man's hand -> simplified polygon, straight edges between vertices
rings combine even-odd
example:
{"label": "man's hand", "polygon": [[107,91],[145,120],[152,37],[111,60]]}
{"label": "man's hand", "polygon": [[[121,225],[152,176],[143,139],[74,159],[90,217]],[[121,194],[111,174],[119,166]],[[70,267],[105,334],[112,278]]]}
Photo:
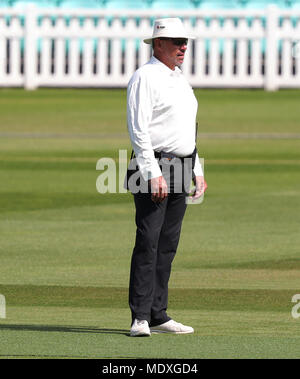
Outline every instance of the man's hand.
{"label": "man's hand", "polygon": [[201,197],[204,193],[207,187],[207,185],[206,181],[205,181],[203,176],[195,176],[194,181],[193,179],[195,186],[195,190],[192,196],[191,197],[192,200],[196,200]]}
{"label": "man's hand", "polygon": [[152,201],[156,202],[157,203],[162,202],[168,195],[168,187],[166,182],[163,176],[161,176],[154,178],[150,179],[151,191],[152,196],[151,197]]}

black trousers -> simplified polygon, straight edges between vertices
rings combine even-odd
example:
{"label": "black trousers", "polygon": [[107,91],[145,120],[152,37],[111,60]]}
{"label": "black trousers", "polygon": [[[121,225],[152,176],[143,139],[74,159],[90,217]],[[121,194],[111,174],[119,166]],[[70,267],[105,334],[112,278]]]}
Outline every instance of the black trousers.
{"label": "black trousers", "polygon": [[171,265],[175,256],[180,236],[182,222],[186,208],[186,193],[182,192],[180,193],[169,193],[167,198],[162,203],[154,203],[151,199],[151,193],[140,193],[134,194],[134,199],[136,210],[136,239],[131,262],[129,293],[129,304],[132,315],[132,323],[135,318],[140,319],[147,320],[151,326],[156,326],[171,319],[167,314],[168,296],[168,286],[171,270]]}

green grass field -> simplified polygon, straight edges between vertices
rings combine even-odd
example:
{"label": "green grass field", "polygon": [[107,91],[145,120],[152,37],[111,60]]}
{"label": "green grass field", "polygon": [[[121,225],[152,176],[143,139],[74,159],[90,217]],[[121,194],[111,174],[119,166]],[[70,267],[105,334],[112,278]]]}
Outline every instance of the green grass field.
{"label": "green grass field", "polygon": [[194,326],[195,334],[186,336],[154,335],[149,338],[129,338],[130,314],[127,303],[130,259],[135,235],[134,208],[130,194],[99,194],[96,190],[96,180],[100,173],[95,166],[100,157],[118,158],[118,149],[127,149],[130,156],[130,145],[126,127],[126,95],[124,90],[67,90],[41,89],[30,93],[19,89],[1,89],[0,96],[0,292],[6,299],[6,318],[0,319],[0,358],[300,358],[300,320],[292,317],[292,296],[300,292],[300,90],[286,90],[270,93],[258,90],[196,90],[199,103],[199,127],[198,150],[205,159],[205,174],[208,186],[203,204],[188,206],[177,256],[174,261],[170,284],[169,313],[175,320]]}

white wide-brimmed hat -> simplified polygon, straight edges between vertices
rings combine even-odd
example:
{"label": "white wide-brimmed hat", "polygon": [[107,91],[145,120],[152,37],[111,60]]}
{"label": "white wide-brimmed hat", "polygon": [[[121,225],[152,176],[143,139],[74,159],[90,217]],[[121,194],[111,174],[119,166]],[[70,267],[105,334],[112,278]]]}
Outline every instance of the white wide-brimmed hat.
{"label": "white wide-brimmed hat", "polygon": [[158,38],[164,37],[169,38],[190,38],[194,39],[195,37],[189,35],[185,29],[185,28],[180,18],[161,18],[163,19],[159,19],[155,20],[152,37],[144,39],[145,44],[151,44],[153,39]]}

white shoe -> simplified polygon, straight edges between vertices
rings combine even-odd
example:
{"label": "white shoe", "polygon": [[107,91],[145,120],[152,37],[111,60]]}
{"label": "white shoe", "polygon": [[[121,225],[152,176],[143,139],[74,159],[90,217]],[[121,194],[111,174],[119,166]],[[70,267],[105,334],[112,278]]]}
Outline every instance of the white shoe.
{"label": "white shoe", "polygon": [[150,336],[151,334],[148,322],[147,320],[141,320],[135,319],[133,324],[132,324],[130,332],[130,336]]}
{"label": "white shoe", "polygon": [[151,333],[166,333],[181,334],[185,334],[194,333],[194,329],[190,326],[186,326],[173,320],[170,320],[160,325],[155,326],[150,328]]}

